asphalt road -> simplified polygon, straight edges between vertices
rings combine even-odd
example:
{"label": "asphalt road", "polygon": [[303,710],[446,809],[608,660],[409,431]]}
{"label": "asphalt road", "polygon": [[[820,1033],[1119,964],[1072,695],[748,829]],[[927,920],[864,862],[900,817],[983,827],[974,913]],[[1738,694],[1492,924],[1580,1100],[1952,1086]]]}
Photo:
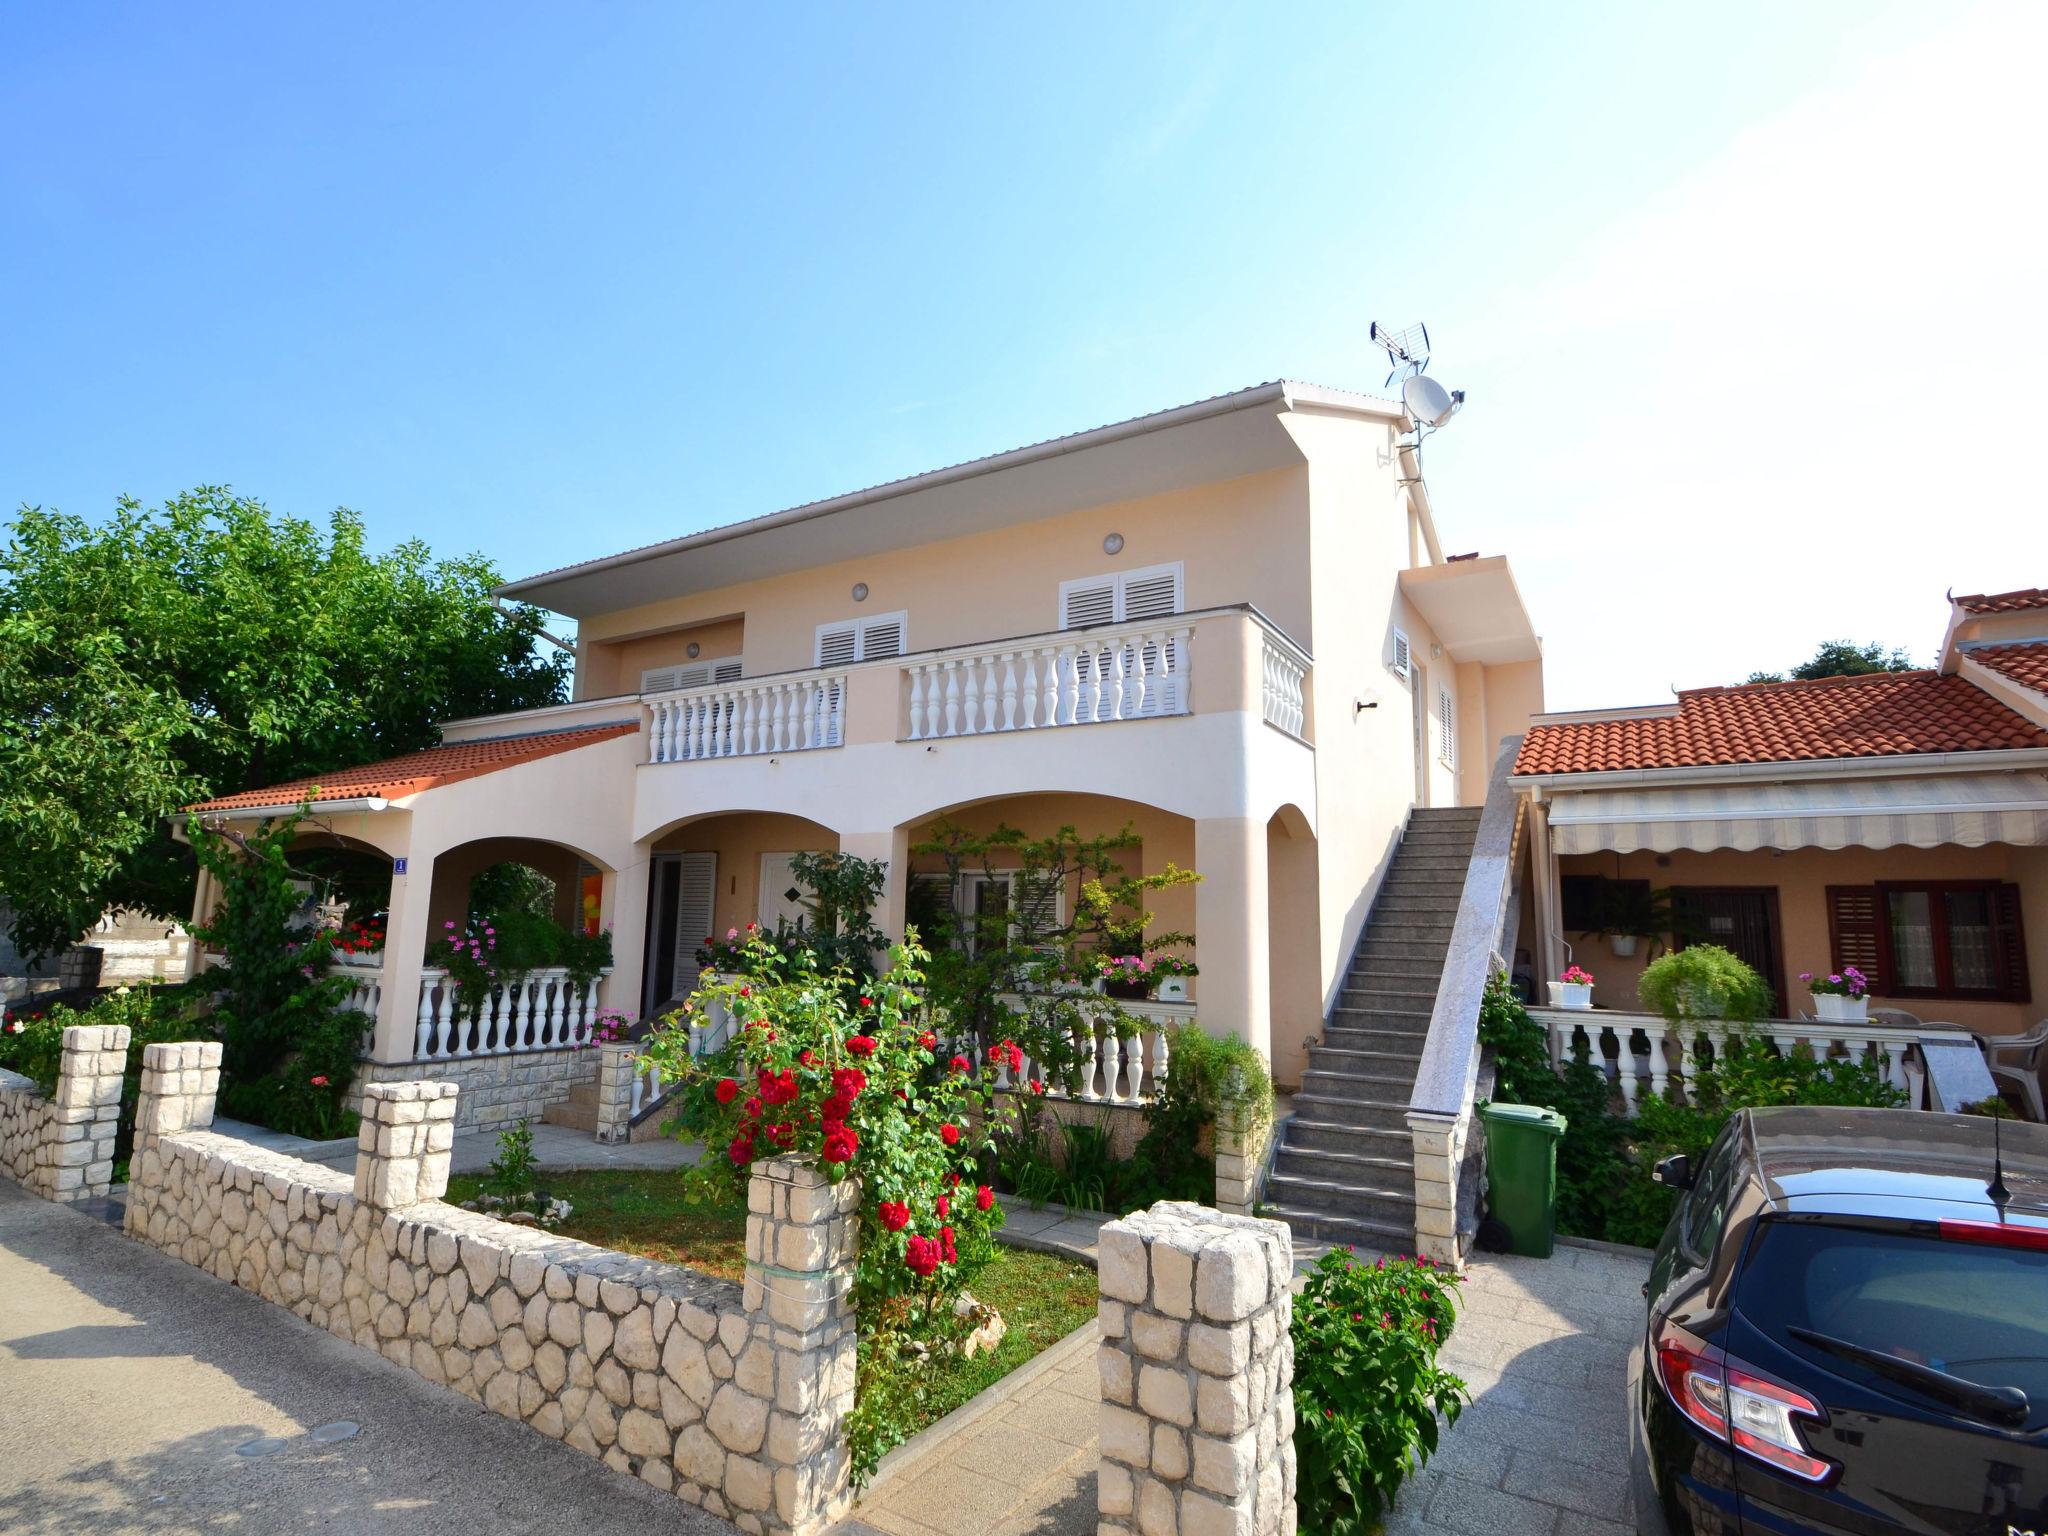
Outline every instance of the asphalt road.
{"label": "asphalt road", "polygon": [[[251,1536],[303,1532],[557,1533],[584,1529],[728,1536],[736,1529],[308,1325],[287,1312],[128,1239],[95,1215],[41,1201],[0,1179],[0,1531],[13,1536],[135,1532]],[[356,1434],[321,1444],[312,1430],[342,1421],[360,1426]]]}

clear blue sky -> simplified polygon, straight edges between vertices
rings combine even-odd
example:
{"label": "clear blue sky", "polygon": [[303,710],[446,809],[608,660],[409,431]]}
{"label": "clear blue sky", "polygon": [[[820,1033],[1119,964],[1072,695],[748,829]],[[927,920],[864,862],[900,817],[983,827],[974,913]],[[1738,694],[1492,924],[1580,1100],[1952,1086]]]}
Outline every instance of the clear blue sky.
{"label": "clear blue sky", "polygon": [[[1628,702],[1794,660],[1837,631],[1932,650],[1945,585],[2048,583],[2048,533],[2025,444],[2038,434],[2039,239],[2026,246],[2038,178],[2040,10],[1805,4],[1713,7],[548,7],[12,6],[0,24],[0,499],[101,515],[123,491],[147,500],[221,481],[297,515],[355,507],[377,539],[483,551],[514,576],[1283,375],[1377,390],[1386,369],[1364,338],[1368,320],[1431,323],[1441,378],[1473,400],[1427,461],[1447,545],[1510,552],[1550,649],[1554,705]],[[1929,409],[1950,366],[1968,363],[2023,395],[1962,440]],[[1899,321],[1971,333],[1954,348],[1901,343]]]}

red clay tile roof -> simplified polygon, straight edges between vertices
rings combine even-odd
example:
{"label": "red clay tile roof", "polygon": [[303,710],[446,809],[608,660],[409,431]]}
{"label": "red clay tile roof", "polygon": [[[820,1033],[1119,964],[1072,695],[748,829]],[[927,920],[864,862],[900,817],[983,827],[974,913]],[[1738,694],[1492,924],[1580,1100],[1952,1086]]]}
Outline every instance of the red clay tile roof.
{"label": "red clay tile roof", "polygon": [[1681,691],[1675,715],[1536,725],[1529,730],[1514,767],[1517,774],[1554,774],[2048,747],[2047,734],[1964,678],[1920,671]]}
{"label": "red clay tile roof", "polygon": [[1952,600],[1967,612],[1974,614],[2000,613],[2048,608],[2048,589],[2031,588],[1996,594],[1981,594],[1959,597]]}
{"label": "red clay tile roof", "polygon": [[378,796],[393,799],[637,732],[638,722],[619,722],[482,741],[462,742],[256,790],[227,795],[185,807],[192,812],[298,805],[310,797],[317,802]]}
{"label": "red clay tile roof", "polygon": [[2048,642],[2033,642],[1982,647],[1962,651],[1962,655],[2032,690],[2048,695]]}

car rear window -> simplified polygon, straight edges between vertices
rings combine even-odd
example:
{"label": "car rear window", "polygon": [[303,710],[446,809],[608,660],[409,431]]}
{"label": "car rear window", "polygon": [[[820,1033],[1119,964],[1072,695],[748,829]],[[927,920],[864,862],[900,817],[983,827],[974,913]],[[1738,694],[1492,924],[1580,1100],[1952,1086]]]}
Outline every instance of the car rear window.
{"label": "car rear window", "polygon": [[2035,1423],[2048,1403],[2048,1253],[1830,1224],[1763,1222],[1738,1287],[1737,1308],[1752,1324],[1804,1357],[1889,1395],[1914,1395],[1856,1363],[1825,1353],[1784,1332],[1793,1326],[1894,1355],[1990,1387],[2018,1387],[2029,1396]]}

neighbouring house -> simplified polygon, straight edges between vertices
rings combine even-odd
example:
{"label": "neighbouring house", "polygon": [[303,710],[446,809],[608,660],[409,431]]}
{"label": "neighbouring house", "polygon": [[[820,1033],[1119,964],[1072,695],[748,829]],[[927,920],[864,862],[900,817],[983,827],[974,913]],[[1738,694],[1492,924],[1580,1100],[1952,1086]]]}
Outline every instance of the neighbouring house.
{"label": "neighbouring house", "polygon": [[[1205,878],[1160,896],[1159,927],[1195,931],[1198,972],[1188,1001],[1145,1005],[1252,1041],[1300,1096],[1296,1120],[1329,1128],[1320,1156],[1275,1174],[1285,1200],[1355,1217],[1378,1212],[1378,1235],[1414,1233],[1407,1110],[1441,963],[1498,742],[1522,729],[1544,700],[1540,645],[1504,557],[1445,557],[1402,406],[1359,394],[1281,381],[534,576],[499,590],[577,620],[574,702],[525,714],[445,722],[437,749],[194,806],[208,817],[264,817],[315,794],[320,840],[391,860],[387,945],[360,992],[376,1016],[368,1077],[417,1077],[420,1060],[462,1080],[465,1115],[533,1113],[579,1069],[560,1046],[597,1005],[648,1018],[690,992],[705,935],[796,913],[791,854],[834,849],[889,862],[880,926],[900,932],[912,879],[937,867],[909,852],[940,817],[1043,834],[1070,823],[1087,836],[1135,826],[1134,872],[1176,863]],[[455,1019],[430,953],[480,871],[509,858],[531,863],[614,932],[615,965],[590,994],[532,977],[494,1026]],[[1376,900],[1387,928],[1380,971],[1353,964]],[[984,909],[1010,900],[1000,873],[963,896]],[[1387,883],[1406,837],[1410,867]]]}
{"label": "neighbouring house", "polygon": [[128,910],[110,909],[75,943],[62,952],[32,961],[19,952],[8,937],[12,912],[0,902],[0,1004],[44,993],[103,985],[112,986],[150,980],[183,979],[190,965],[191,938],[182,925]]}
{"label": "neighbouring house", "polygon": [[[1574,961],[1596,974],[1595,1006],[1634,1010],[1637,980],[1655,947],[1711,940],[1735,951],[1767,979],[1789,1026],[1817,1011],[1799,978],[1855,966],[1872,980],[1871,1005],[1887,1028],[1953,1038],[2018,1034],[2048,1014],[2035,989],[2048,981],[2048,592],[2032,590],[1954,598],[1937,665],[1930,670],[1686,690],[1666,704],[1539,715],[1519,749],[1512,782],[1524,801],[1535,865],[1532,955],[1544,978]],[[1663,932],[1632,932],[1627,915],[1649,911]],[[1668,1064],[1652,1053],[1650,1069],[1660,1082]]]}

